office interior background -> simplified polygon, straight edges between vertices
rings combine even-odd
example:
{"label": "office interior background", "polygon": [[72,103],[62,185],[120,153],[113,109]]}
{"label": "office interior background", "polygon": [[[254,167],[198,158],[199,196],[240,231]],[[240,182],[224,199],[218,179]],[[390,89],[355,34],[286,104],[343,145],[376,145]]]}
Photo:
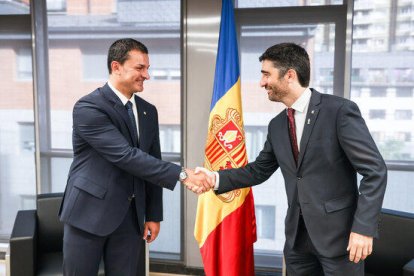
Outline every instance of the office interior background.
{"label": "office interior background", "polygon": [[[192,167],[202,165],[213,82],[221,8],[221,0],[200,1],[196,0],[0,0],[0,96],[0,241],[6,249],[17,211],[35,208],[36,193],[64,192],[67,175],[72,158],[71,132],[72,128],[71,112],[74,104],[79,98],[105,83],[108,77],[106,62],[107,51],[111,43],[118,38],[131,37],[141,41],[149,47],[151,79],[145,83],[145,89],[141,96],[157,106],[159,112],[161,144],[164,159]],[[389,171],[388,184],[383,207],[391,209],[414,213],[414,122],[414,0],[234,0],[240,58],[243,108],[248,159],[253,161],[261,149],[266,138],[268,122],[285,107],[281,104],[269,102],[265,90],[259,87],[261,65],[257,58],[270,46],[282,42],[295,42],[305,47],[310,55],[312,72],[310,85],[319,91],[351,99],[357,103],[376,143],[386,161]],[[203,267],[193,234],[197,197],[179,186],[172,192],[164,190],[164,217],[159,238],[150,246],[151,260],[168,263],[175,263],[190,267]],[[287,206],[282,175],[278,170],[265,184],[254,187],[258,240],[255,245],[255,260],[257,268],[280,269],[284,237],[284,218]]]}

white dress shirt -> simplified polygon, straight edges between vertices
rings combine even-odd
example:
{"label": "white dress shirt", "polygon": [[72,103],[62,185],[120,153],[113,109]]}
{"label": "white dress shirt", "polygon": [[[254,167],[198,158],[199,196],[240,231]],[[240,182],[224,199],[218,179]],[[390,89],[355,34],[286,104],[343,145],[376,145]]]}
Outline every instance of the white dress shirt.
{"label": "white dress shirt", "polygon": [[[294,119],[295,117],[295,127],[299,153],[300,151],[300,144],[303,131],[305,123],[307,113],[310,101],[311,95],[311,90],[308,88],[306,88],[299,98],[293,103],[291,107],[295,110]],[[214,190],[218,190],[219,186],[219,174],[216,172],[212,172],[215,174],[215,178],[216,182],[215,185]],[[287,113],[287,108],[286,111]]]}
{"label": "white dress shirt", "polygon": [[[300,153],[300,144],[303,131],[305,123],[307,113],[310,101],[311,95],[311,90],[308,88],[306,88],[300,97],[293,103],[291,107],[295,110],[294,119],[295,117],[295,127],[298,146],[298,149]],[[287,108],[286,111],[287,113]]]}
{"label": "white dress shirt", "polygon": [[124,107],[129,100],[132,104],[132,108],[137,128],[137,136],[139,140],[139,128],[138,117],[137,108],[134,95],[129,99],[125,96],[111,84],[109,80],[108,81],[108,86],[111,88],[121,101]]}

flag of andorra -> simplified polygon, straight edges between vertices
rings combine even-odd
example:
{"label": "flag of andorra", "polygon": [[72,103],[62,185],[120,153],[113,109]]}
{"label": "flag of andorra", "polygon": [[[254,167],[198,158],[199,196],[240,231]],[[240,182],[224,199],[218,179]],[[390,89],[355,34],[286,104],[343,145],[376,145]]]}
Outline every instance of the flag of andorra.
{"label": "flag of andorra", "polygon": [[[218,195],[211,191],[199,196],[195,228],[195,237],[199,245],[204,265],[204,269],[207,276],[227,276],[254,275],[253,244],[256,240],[256,227],[254,209],[254,202],[251,188],[245,188]],[[238,52],[232,0],[223,0],[220,29],[213,93],[210,113],[208,134],[205,152],[205,168],[215,171],[240,167],[247,164],[247,159],[243,126]]]}

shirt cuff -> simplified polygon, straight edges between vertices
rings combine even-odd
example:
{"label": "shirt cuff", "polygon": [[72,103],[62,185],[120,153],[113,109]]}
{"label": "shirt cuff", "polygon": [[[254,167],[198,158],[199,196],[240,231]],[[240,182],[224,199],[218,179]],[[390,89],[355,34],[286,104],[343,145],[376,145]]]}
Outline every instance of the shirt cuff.
{"label": "shirt cuff", "polygon": [[213,173],[215,174],[215,183],[214,190],[218,190],[219,188],[219,176],[218,172],[214,171]]}

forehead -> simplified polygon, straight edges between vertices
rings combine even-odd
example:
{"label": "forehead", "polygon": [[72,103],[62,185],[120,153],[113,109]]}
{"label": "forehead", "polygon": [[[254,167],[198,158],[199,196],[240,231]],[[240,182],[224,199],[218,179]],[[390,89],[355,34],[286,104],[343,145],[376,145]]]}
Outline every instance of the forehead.
{"label": "forehead", "polygon": [[263,60],[262,63],[262,72],[273,73],[278,73],[279,70],[275,67],[274,68],[274,63],[272,61],[268,60]]}
{"label": "forehead", "polygon": [[137,50],[132,50],[128,52],[128,56],[127,61],[134,62],[138,62],[142,64],[147,65],[149,64],[149,59],[148,54],[142,52]]}

